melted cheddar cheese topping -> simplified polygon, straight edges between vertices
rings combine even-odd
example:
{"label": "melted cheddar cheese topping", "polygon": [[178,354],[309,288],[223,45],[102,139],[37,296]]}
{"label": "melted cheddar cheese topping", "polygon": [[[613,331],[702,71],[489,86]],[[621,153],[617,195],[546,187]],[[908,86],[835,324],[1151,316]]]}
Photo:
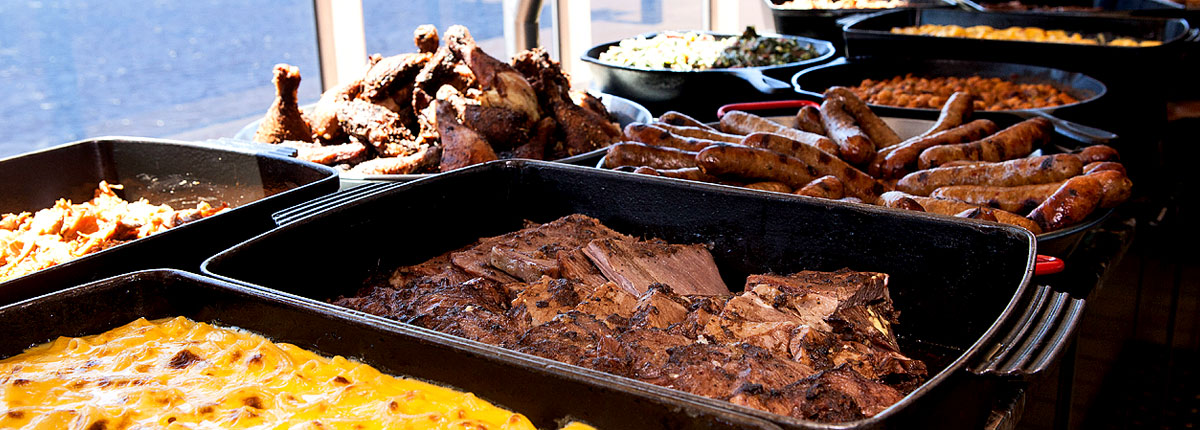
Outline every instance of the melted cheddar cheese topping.
{"label": "melted cheddar cheese topping", "polygon": [[388,376],[367,365],[339,357],[327,358],[289,344],[272,342],[263,337],[235,329],[221,328],[180,317],[153,321],[141,319],[102,334],[78,338],[61,338],[0,362],[0,428],[42,429],[55,428],[90,429],[164,428],[173,429],[230,428],[299,429],[535,429],[527,417],[499,408],[472,395],[414,380]]}

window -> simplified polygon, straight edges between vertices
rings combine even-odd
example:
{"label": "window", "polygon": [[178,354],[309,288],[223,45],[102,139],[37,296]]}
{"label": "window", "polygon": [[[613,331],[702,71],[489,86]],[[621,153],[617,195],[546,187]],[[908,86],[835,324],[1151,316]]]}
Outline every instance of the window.
{"label": "window", "polygon": [[304,76],[300,90],[301,103],[315,101],[320,94],[320,77],[312,2],[239,0],[115,2],[99,0],[49,1],[0,2],[0,92],[0,125],[6,131],[0,139],[0,158],[89,137],[116,135],[175,138],[193,140],[232,136],[240,128],[264,113],[274,97],[271,71],[275,63],[284,62],[298,66]]}
{"label": "window", "polygon": [[[413,31],[418,25],[433,24],[438,28],[440,34],[444,34],[447,28],[453,25],[465,25],[481,48],[487,53],[503,61],[507,60],[505,45],[502,0],[436,0],[412,2],[405,2],[402,7],[397,7],[397,2],[384,0],[363,0],[363,16],[367,54],[379,53],[385,56],[416,51],[413,41]],[[553,45],[551,5],[552,0],[547,0],[539,19],[541,45],[552,50],[551,55],[556,56]]]}
{"label": "window", "polygon": [[[303,78],[299,93],[301,105],[317,101],[322,91],[314,3],[277,0],[232,0],[116,2],[97,0],[35,0],[0,4],[0,102],[0,158],[81,139],[107,135],[122,135],[197,140],[231,136],[264,113],[274,97],[271,69],[283,61],[299,67]],[[454,24],[466,25],[486,53],[506,60],[502,0],[424,0],[408,1],[362,0],[366,52],[388,55],[415,51],[411,32],[420,24],[434,24],[442,31]],[[591,8],[569,13],[574,21],[591,19],[573,39],[566,63],[575,63],[579,86],[586,86],[587,73],[576,59],[582,46],[661,29],[704,29],[707,3],[690,0],[593,0],[578,3]],[[728,24],[715,23],[725,31],[740,22],[769,25],[761,1],[707,0],[733,16]],[[562,60],[554,31],[556,5],[576,4],[563,0],[545,0],[540,17],[540,43],[556,58]],[[336,0],[332,7],[345,7],[350,0]],[[566,32],[572,23],[560,23],[559,32]]]}

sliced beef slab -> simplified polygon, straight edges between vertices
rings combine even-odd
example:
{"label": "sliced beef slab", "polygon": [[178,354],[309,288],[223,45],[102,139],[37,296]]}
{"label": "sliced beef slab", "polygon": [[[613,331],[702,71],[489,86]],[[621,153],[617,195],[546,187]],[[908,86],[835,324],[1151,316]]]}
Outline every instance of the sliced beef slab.
{"label": "sliced beef slab", "polygon": [[660,241],[636,241],[605,238],[591,241],[584,249],[585,253],[606,277],[633,295],[641,295],[653,284],[665,284],[678,294],[691,295],[729,295],[730,291],[721,278],[709,249],[701,245],[675,245]]}
{"label": "sliced beef slab", "polygon": [[887,289],[887,274],[844,270],[833,272],[805,271],[788,275],[762,274],[748,276],[742,292],[732,294],[723,282],[709,249],[701,245],[676,245],[657,240],[630,237],[607,228],[594,218],[573,215],[543,224],[528,223],[520,231],[479,240],[470,245],[417,264],[374,276],[354,297],[338,298],[335,304],[510,349],[779,414],[826,422],[845,422],[872,416],[892,405],[927,378],[925,363],[902,354],[892,326],[900,322]]}

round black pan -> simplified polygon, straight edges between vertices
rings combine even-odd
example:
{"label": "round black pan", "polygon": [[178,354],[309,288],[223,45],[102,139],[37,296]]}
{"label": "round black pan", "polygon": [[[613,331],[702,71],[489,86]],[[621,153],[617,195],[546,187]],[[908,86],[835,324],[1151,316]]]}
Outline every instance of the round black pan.
{"label": "round black pan", "polygon": [[[789,98],[795,97],[791,85],[782,80],[812,65],[829,60],[834,54],[834,45],[827,41],[803,37],[771,34],[761,36],[792,39],[812,45],[816,50],[817,56],[807,60],[772,66],[712,69],[695,71],[684,71],[640,68],[606,63],[599,60],[599,55],[620,42],[614,41],[594,46],[580,58],[590,66],[594,90],[627,98],[642,104],[656,116],[671,109],[705,120],[710,120],[717,107],[732,102]],[[733,34],[700,31],[700,33],[723,37],[737,37]],[[653,37],[658,33],[646,33],[644,37]]]}
{"label": "round black pan", "polygon": [[[1085,74],[1045,67],[1010,63],[939,59],[899,61],[876,59],[860,59],[848,60],[841,58],[830,63],[803,70],[794,75],[791,80],[794,90],[801,94],[818,97],[828,88],[834,86],[856,87],[865,79],[882,80],[911,73],[918,76],[937,77],[964,77],[975,76],[1004,78],[1020,83],[1049,84],[1075,97],[1080,102],[1056,107],[1032,109],[976,112],[977,116],[987,118],[1019,116],[1023,117],[1044,116],[1053,121],[1058,132],[1088,143],[1107,143],[1115,139],[1116,135],[1106,131],[1061,119],[1059,115],[1070,115],[1085,112],[1093,107],[1099,99],[1107,93],[1106,84]],[[938,111],[930,108],[904,108],[871,104],[872,110],[884,116],[904,115],[913,112]]]}

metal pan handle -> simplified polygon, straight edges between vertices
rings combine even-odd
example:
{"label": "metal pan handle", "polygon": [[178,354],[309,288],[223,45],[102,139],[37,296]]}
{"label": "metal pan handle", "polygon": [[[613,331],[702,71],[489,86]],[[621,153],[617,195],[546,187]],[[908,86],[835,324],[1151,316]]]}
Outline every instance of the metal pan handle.
{"label": "metal pan handle", "polygon": [[1062,134],[1085,143],[1092,144],[1107,144],[1119,138],[1115,133],[1069,121],[1056,117],[1048,113],[1040,111],[1022,111],[1017,114],[1028,119],[1035,116],[1046,118],[1054,124],[1055,130]]}
{"label": "metal pan handle", "polygon": [[1086,300],[1071,297],[1068,293],[1055,291],[1047,286],[1039,286],[1034,298],[1015,326],[1007,333],[999,343],[975,359],[975,363],[968,368],[974,374],[1008,377],[1019,377],[1035,374],[1043,371],[1059,356],[1069,343],[1082,317]]}
{"label": "metal pan handle", "polygon": [[294,148],[278,145],[250,141],[230,138],[220,138],[218,139],[212,139],[201,142],[205,145],[219,148],[259,154],[281,156],[279,157],[294,158],[298,151]]}
{"label": "metal pan handle", "polygon": [[789,83],[767,76],[757,69],[729,69],[730,73],[752,85],[755,89],[764,94],[772,95],[788,93],[792,93],[792,87]]}
{"label": "metal pan handle", "polygon": [[736,103],[724,105],[719,108],[717,112],[717,117],[720,118],[730,111],[737,111],[750,112],[764,110],[793,108],[798,109],[805,106],[815,107],[819,108],[819,104],[815,102],[807,100],[782,100],[780,101],[772,101],[754,102]]}
{"label": "metal pan handle", "polygon": [[802,88],[799,83],[801,75],[808,72],[830,67],[846,64],[849,61],[844,57],[838,57],[831,61],[822,65],[816,66],[796,74],[792,78],[793,91],[800,94],[813,97],[819,99],[823,99],[823,94]]}
{"label": "metal pan handle", "polygon": [[403,185],[403,183],[389,182],[381,182],[377,183],[370,183],[343,190],[273,213],[271,217],[277,226],[283,226],[292,222],[335,208],[352,201],[392,190]]}

